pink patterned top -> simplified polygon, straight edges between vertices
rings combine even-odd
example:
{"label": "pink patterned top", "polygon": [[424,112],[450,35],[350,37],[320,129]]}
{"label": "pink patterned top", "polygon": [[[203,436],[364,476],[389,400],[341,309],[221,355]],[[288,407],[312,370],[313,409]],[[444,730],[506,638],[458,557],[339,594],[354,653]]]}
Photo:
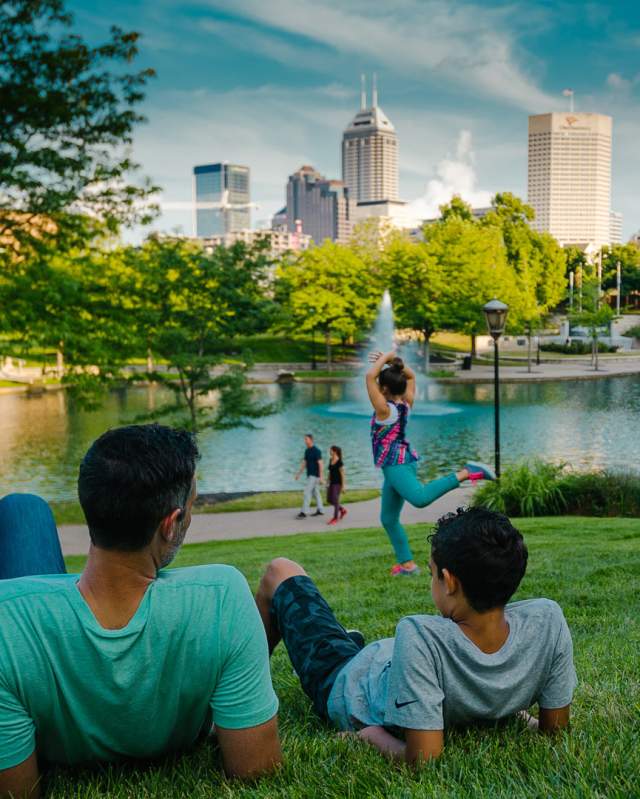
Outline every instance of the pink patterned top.
{"label": "pink patterned top", "polygon": [[398,403],[388,401],[391,412],[390,420],[383,422],[377,421],[375,411],[371,420],[371,435],[374,463],[376,467],[381,467],[411,463],[419,460],[419,456],[411,447],[405,436],[409,410],[409,404],[403,401]]}

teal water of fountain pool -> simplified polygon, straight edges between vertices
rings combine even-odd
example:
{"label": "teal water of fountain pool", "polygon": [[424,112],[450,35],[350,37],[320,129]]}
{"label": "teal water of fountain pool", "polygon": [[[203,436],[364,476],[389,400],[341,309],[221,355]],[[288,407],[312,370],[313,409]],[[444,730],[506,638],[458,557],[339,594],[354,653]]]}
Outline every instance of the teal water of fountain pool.
{"label": "teal water of fountain pool", "polygon": [[[279,490],[300,487],[292,478],[302,459],[304,433],[312,432],[325,455],[332,443],[343,447],[349,487],[380,485],[380,476],[371,463],[369,436],[369,409],[362,399],[362,382],[257,386],[258,395],[281,404],[279,413],[258,421],[256,430],[203,431],[198,440],[203,455],[198,467],[199,491]],[[504,465],[535,456],[584,468],[640,469],[640,376],[589,381],[502,385],[502,452]],[[158,406],[163,397],[162,390],[152,387],[111,392],[100,409],[90,413],[72,407],[62,391],[30,399],[22,395],[0,395],[0,496],[11,491],[33,491],[49,499],[73,499],[79,462],[91,441],[108,428],[129,422]],[[491,462],[493,455],[493,390],[491,385],[439,385],[432,383],[421,388],[409,426],[409,439],[421,456],[419,471],[426,478],[460,466],[468,457]]]}

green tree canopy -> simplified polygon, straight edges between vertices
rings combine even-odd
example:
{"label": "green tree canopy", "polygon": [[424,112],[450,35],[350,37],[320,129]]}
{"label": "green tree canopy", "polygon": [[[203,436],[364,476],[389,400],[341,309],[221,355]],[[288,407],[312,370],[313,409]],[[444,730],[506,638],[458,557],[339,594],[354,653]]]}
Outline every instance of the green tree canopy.
{"label": "green tree canopy", "polygon": [[143,88],[153,73],[150,69],[131,71],[129,66],[137,54],[139,34],[112,27],[108,42],[91,47],[72,31],[73,18],[65,11],[63,0],[4,0],[0,17],[0,257],[11,258],[29,248],[60,240],[63,234],[84,240],[91,231],[90,219],[97,219],[113,231],[123,222],[148,219],[150,210],[143,202],[153,188],[147,183],[138,186],[128,182],[128,176],[137,167],[128,153],[134,127],[144,118],[134,110],[143,98]]}
{"label": "green tree canopy", "polygon": [[273,302],[268,298],[270,261],[266,254],[266,244],[262,242],[251,248],[240,242],[229,248],[217,247],[209,255],[196,243],[180,239],[151,237],[140,250],[129,248],[124,257],[130,265],[132,307],[131,318],[140,346],[149,351],[164,365],[150,376],[174,392],[174,403],[156,411],[155,416],[169,416],[184,423],[185,409],[187,426],[194,431],[206,427],[252,426],[251,420],[271,412],[271,406],[257,405],[246,385],[247,357],[244,362],[224,367],[224,343],[240,333],[245,335],[264,331],[273,317]]}
{"label": "green tree canopy", "polygon": [[321,245],[303,252],[297,259],[279,264],[277,275],[281,284],[280,295],[287,298],[286,319],[287,327],[302,332],[323,331],[326,340],[328,368],[331,369],[331,334],[347,338],[371,327],[382,291],[379,280],[367,267],[366,261],[351,248],[327,240]]}

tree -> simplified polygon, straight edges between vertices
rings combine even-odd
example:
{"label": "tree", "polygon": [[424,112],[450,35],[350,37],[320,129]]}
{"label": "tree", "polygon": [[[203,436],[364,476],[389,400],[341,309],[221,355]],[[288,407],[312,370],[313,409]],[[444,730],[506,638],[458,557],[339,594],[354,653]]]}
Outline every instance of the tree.
{"label": "tree", "polygon": [[281,284],[280,295],[287,297],[287,326],[302,332],[311,332],[317,329],[322,330],[325,336],[328,370],[332,369],[331,335],[352,336],[371,326],[382,290],[378,280],[369,270],[365,261],[349,247],[326,240],[322,245],[303,252],[297,259],[279,264],[277,274]]}
{"label": "tree", "polygon": [[467,333],[472,339],[471,352],[475,355],[475,336],[486,328],[482,309],[485,303],[493,297],[498,297],[510,306],[509,324],[514,325],[519,322],[520,300],[512,270],[508,267],[501,232],[496,226],[482,226],[465,214],[448,212],[447,207],[443,207],[442,217],[438,222],[427,225],[423,229],[426,251],[436,262],[442,274],[445,288],[442,303],[442,327],[446,329]]}
{"label": "tree", "polygon": [[0,302],[5,309],[4,320],[7,331],[5,338],[8,346],[26,354],[33,348],[57,352],[56,372],[70,388],[72,397],[90,405],[95,403],[101,388],[122,377],[122,370],[128,359],[136,354],[136,344],[127,315],[126,294],[119,262],[105,249],[99,249],[97,240],[90,245],[59,252],[35,252],[27,259],[19,259],[8,272],[0,272]]}
{"label": "tree", "polygon": [[582,293],[582,308],[579,312],[572,314],[570,318],[572,323],[588,329],[592,342],[592,351],[591,362],[597,372],[599,368],[599,353],[598,338],[603,329],[608,329],[614,314],[610,306],[601,300],[600,287],[596,276],[592,273],[583,278]]}
{"label": "tree", "polygon": [[396,322],[399,327],[417,331],[422,335],[424,342],[424,372],[429,373],[430,341],[432,335],[445,326],[447,318],[447,298],[445,272],[442,263],[430,253],[424,243],[411,241],[405,237],[395,237],[385,249],[383,255],[385,274],[393,302]]}
{"label": "tree", "polygon": [[621,305],[628,306],[630,298],[640,295],[640,248],[635,244],[629,243],[622,245],[615,245],[603,248],[602,255],[602,289],[611,294],[615,295],[617,288],[617,264],[620,263],[621,273]]}
{"label": "tree", "polygon": [[27,250],[59,244],[65,237],[77,244],[96,231],[92,221],[97,219],[112,232],[123,222],[145,221],[153,210],[143,202],[154,189],[147,183],[138,186],[127,182],[128,174],[137,168],[127,152],[135,125],[144,119],[134,109],[144,97],[143,89],[153,70],[126,71],[137,55],[139,34],[112,27],[109,41],[93,48],[72,31],[73,18],[64,9],[63,0],[4,0],[0,17],[0,259],[22,258]]}
{"label": "tree", "polygon": [[[130,248],[126,258],[136,266],[131,273],[134,302],[131,315],[141,347],[149,349],[162,364],[162,368],[143,376],[161,383],[174,393],[174,402],[154,412],[155,417],[167,416],[182,423],[195,432],[208,426],[219,429],[237,426],[252,426],[252,420],[273,412],[273,406],[257,404],[246,384],[247,361],[224,366],[224,343],[238,334],[249,334],[263,331],[272,319],[273,303],[268,297],[267,284],[270,263],[264,242],[250,248],[240,242],[229,248],[217,247],[210,255],[195,243],[183,240],[151,237],[138,252]],[[213,398],[213,403],[204,404],[203,400]]]}
{"label": "tree", "polygon": [[[492,202],[492,209],[482,220],[481,225],[499,228],[505,246],[507,262],[513,271],[519,297],[517,313],[528,339],[528,371],[532,372],[532,334],[542,323],[544,316],[566,296],[566,259],[564,251],[551,235],[534,231],[529,224],[534,218],[534,210],[510,192],[496,194]],[[511,312],[512,324],[516,320]]]}

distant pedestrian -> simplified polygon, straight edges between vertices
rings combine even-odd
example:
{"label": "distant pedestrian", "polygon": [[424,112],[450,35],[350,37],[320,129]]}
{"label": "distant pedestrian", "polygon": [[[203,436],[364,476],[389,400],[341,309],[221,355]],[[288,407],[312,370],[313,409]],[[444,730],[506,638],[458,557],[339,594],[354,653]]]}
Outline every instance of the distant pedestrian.
{"label": "distant pedestrian", "polygon": [[[323,482],[323,464],[321,451],[314,443],[313,435],[309,433],[304,436],[306,449],[298,473],[294,476],[297,481],[305,469],[307,478],[304,490],[303,506],[296,518],[301,519],[310,515],[317,516],[323,515],[324,511],[321,494],[321,486]],[[311,501],[314,495],[317,507],[315,513],[311,514]]]}
{"label": "distant pedestrian", "polygon": [[329,525],[334,525],[347,514],[347,510],[340,503],[341,492],[346,491],[345,478],[345,472],[342,457],[342,451],[339,446],[335,445],[330,447],[329,479],[327,495],[327,500],[329,504],[333,505],[334,511],[334,517],[326,523]]}

